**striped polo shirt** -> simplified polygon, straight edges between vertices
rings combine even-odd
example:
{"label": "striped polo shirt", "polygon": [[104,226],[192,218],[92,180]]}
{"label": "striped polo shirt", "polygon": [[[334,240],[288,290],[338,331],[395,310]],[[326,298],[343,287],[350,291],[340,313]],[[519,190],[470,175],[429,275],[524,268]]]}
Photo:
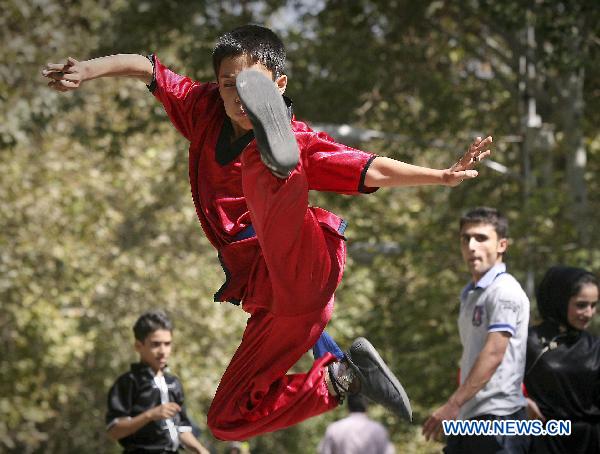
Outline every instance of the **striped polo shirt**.
{"label": "striped polo shirt", "polygon": [[500,263],[491,268],[477,283],[469,282],[462,291],[458,325],[463,351],[461,362],[461,385],[468,375],[476,361],[485,343],[488,333],[495,332],[506,332],[511,336],[503,359],[489,382],[470,400],[463,405],[459,414],[459,419],[466,419],[485,414],[500,415],[510,415],[526,405],[521,386],[523,379],[530,308],[529,299],[516,279],[506,272],[506,264]]}

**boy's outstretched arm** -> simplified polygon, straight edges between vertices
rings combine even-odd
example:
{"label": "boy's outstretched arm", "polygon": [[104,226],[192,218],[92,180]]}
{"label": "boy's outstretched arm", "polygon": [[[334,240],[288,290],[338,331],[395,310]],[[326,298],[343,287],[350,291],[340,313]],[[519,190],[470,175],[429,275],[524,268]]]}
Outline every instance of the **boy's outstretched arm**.
{"label": "boy's outstretched arm", "polygon": [[450,186],[456,186],[466,179],[475,178],[479,173],[472,168],[480,161],[490,155],[491,151],[487,148],[492,142],[492,137],[488,136],[484,139],[477,137],[466,152],[454,165],[447,169],[440,170],[417,166],[409,164],[386,157],[378,157],[373,160],[367,171],[364,182],[365,186],[372,187],[389,187],[412,186],[440,184]]}
{"label": "boy's outstretched arm", "polygon": [[42,75],[50,79],[48,86],[60,92],[72,91],[80,87],[81,83],[90,80],[102,77],[114,77],[119,76],[136,78],[148,85],[151,83],[153,75],[153,67],[150,61],[146,57],[136,54],[119,54],[83,61],[79,61],[69,56],[65,63],[48,63],[42,71]]}

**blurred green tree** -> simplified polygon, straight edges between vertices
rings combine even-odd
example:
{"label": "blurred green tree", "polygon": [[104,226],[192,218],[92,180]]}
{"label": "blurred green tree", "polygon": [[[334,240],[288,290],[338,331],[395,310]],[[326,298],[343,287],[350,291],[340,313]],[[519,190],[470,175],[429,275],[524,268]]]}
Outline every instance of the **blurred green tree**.
{"label": "blurred green tree", "polygon": [[[423,443],[418,423],[453,390],[460,348],[456,331],[457,295],[466,278],[456,238],[457,218],[465,208],[482,204],[499,206],[512,223],[509,267],[523,283],[557,261],[599,270],[598,192],[600,141],[598,134],[598,8],[590,1],[495,2],[479,0],[463,3],[440,1],[201,1],[0,1],[0,176],[0,341],[0,450],[11,452],[119,452],[105,437],[103,419],[107,387],[134,359],[131,326],[138,314],[149,307],[164,307],[176,321],[172,369],[182,377],[191,414],[204,429],[204,417],[221,374],[237,345],[246,317],[240,309],[211,302],[223,277],[214,253],[199,228],[187,187],[186,144],[168,123],[162,109],[139,83],[127,80],[101,80],[88,83],[77,93],[62,95],[47,90],[39,73],[44,63],[72,56],[83,59],[118,52],[157,52],[172,69],[202,80],[213,79],[210,55],[214,39],[224,30],[250,21],[268,24],[281,34],[289,50],[290,93],[299,117],[313,123],[342,124],[384,132],[380,139],[355,145],[395,158],[435,167],[449,166],[478,132],[495,135],[494,159],[510,171],[504,174],[482,166],[481,177],[454,189],[430,188],[381,191],[361,198],[315,193],[311,199],[349,220],[350,260],[330,329],[344,346],[356,335],[367,335],[397,370],[414,403],[416,424],[408,427],[376,408],[373,414],[391,427],[399,452],[436,452],[440,445]],[[305,453],[315,447],[327,423],[346,413],[340,409],[289,429],[250,440],[252,453]],[[539,124],[526,124],[530,100],[534,100]],[[535,78],[523,70],[523,57],[535,70]],[[205,432],[204,440],[222,447]]]}

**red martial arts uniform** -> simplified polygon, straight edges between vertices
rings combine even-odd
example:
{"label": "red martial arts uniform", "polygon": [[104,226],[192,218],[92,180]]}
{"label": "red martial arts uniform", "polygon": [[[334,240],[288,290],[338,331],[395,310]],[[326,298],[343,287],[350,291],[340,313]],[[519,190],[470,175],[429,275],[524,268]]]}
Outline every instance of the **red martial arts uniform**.
{"label": "red martial arts uniform", "polygon": [[306,124],[293,120],[292,126],[300,151],[300,161],[287,180],[277,179],[262,162],[254,139],[227,164],[219,163],[216,157],[218,140],[229,123],[216,83],[200,83],[174,73],[165,67],[153,55],[154,77],[150,89],[163,105],[172,123],[191,143],[189,150],[189,173],[192,195],[203,230],[216,249],[226,274],[226,282],[215,296],[216,301],[242,302],[243,309],[251,315],[239,347],[223,376],[208,414],[208,424],[215,437],[226,440],[240,440],[287,427],[336,406],[337,398],[330,395],[324,380],[325,366],[335,358],[329,353],[317,360],[307,374],[285,374],[314,345],[331,317],[335,290],[341,279],[345,262],[344,220],[322,209],[308,206],[308,190],[318,190],[349,194],[373,192],[375,188],[364,188],[364,175],[375,156],[337,143],[324,133],[313,132]]}

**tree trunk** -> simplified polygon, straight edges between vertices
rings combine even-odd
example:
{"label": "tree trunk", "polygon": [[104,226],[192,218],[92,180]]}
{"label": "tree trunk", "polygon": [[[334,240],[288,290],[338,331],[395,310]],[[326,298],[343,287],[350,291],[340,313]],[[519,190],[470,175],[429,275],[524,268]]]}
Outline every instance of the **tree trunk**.
{"label": "tree trunk", "polygon": [[585,179],[585,173],[587,162],[587,153],[584,145],[583,128],[582,122],[583,118],[584,102],[583,95],[584,69],[580,68],[568,75],[564,81],[561,99],[562,123],[561,129],[564,135],[563,143],[566,159],[566,180],[569,190],[570,201],[569,208],[569,216],[573,223],[578,234],[579,244],[584,247],[589,245],[590,239],[590,226],[588,212],[588,204],[587,189]]}

